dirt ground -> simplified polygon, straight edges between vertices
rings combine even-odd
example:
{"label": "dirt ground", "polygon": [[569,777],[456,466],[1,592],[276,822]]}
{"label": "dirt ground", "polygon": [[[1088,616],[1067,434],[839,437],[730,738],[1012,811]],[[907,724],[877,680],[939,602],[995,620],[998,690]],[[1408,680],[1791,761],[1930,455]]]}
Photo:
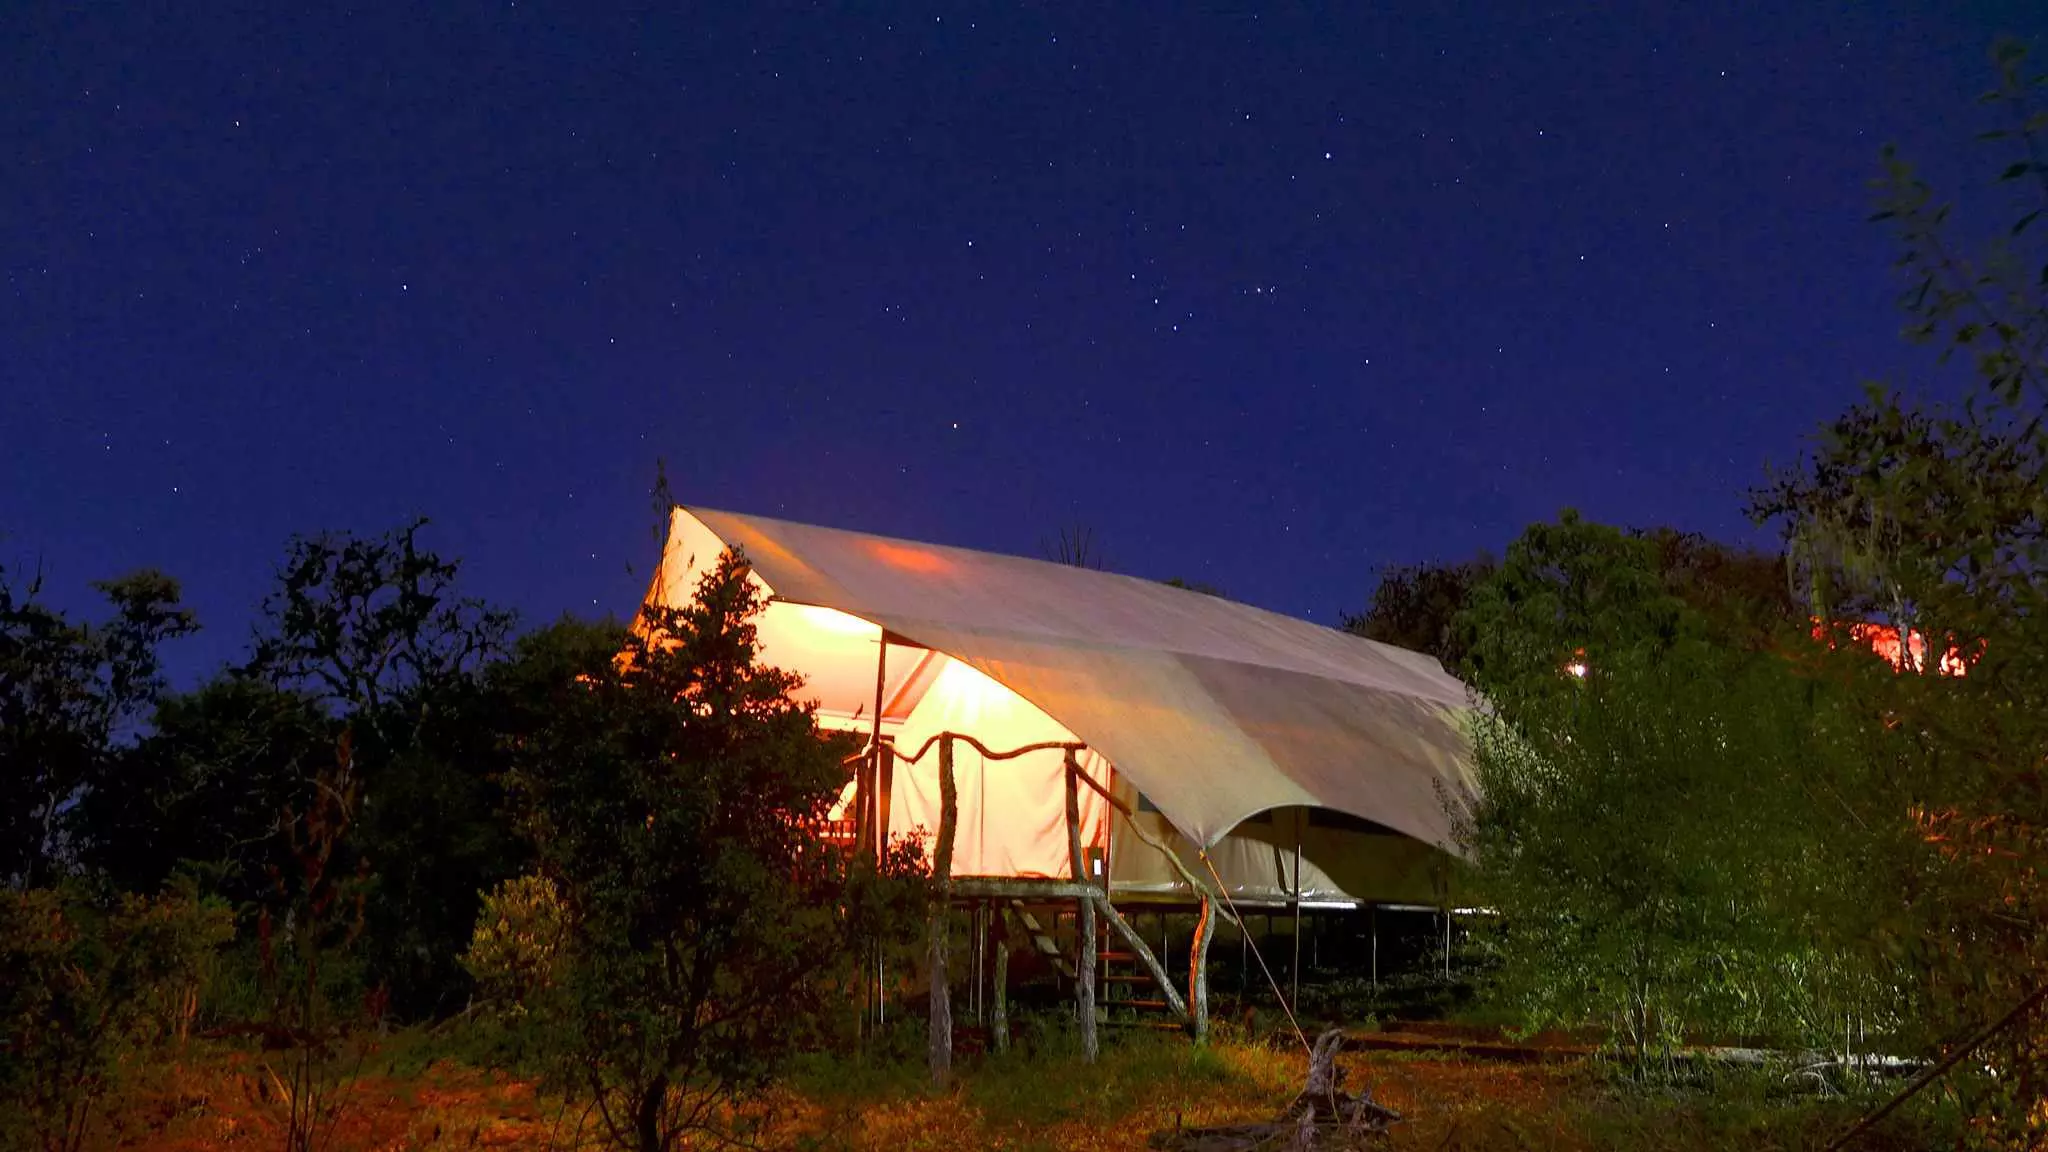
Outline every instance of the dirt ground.
{"label": "dirt ground", "polygon": [[[871,1073],[835,1066],[817,1068],[765,1100],[751,1142],[761,1147],[903,1152],[997,1149],[1141,1150],[1156,1131],[1268,1119],[1298,1091],[1305,1063],[1302,1052],[1256,1045],[1218,1045],[1200,1053],[1181,1041],[1114,1045],[1093,1068],[1052,1056],[967,1062],[949,1090],[930,1091],[913,1068]],[[1343,1056],[1347,1089],[1364,1087],[1406,1118],[1386,1139],[1388,1149],[1588,1149],[1600,1147],[1720,1147],[1739,1133],[1706,1124],[1683,1109],[1638,1116],[1604,1113],[1597,1131],[1588,1123],[1602,1088],[1587,1066],[1572,1062],[1506,1062],[1445,1053],[1366,1051]],[[417,1149],[582,1149],[602,1146],[591,1116],[539,1091],[532,1081],[439,1058],[398,1064],[372,1055],[345,1089],[344,1104],[322,1145],[335,1152]],[[195,1047],[177,1064],[150,1070],[93,1129],[93,1147],[195,1150],[281,1147],[284,1110],[276,1085],[255,1053]],[[1785,1132],[1742,1133],[1745,1147],[1803,1147],[1839,1128],[1831,1115]]]}

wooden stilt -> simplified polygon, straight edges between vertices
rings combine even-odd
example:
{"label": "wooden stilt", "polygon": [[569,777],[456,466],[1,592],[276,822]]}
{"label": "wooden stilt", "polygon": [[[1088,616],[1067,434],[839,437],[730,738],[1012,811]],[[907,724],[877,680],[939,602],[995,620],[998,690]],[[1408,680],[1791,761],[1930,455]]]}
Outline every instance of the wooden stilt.
{"label": "wooden stilt", "polygon": [[1199,1045],[1207,1042],[1209,1027],[1208,985],[1206,961],[1216,922],[1213,900],[1205,893],[1201,896],[1200,910],[1193,933],[1190,952],[1188,1005],[1191,1029],[1195,1040]]}
{"label": "wooden stilt", "polygon": [[994,936],[993,997],[991,1029],[994,1049],[998,1052],[1006,1052],[1009,1047],[1009,1032],[1007,988],[1009,953],[1009,929],[1007,912],[997,908],[992,915]]}
{"label": "wooden stilt", "polygon": [[951,736],[941,739],[939,757],[941,803],[940,826],[934,861],[934,892],[928,914],[929,1015],[928,1022],[928,1062],[933,1085],[943,1087],[950,1081],[952,1042],[952,1023],[947,962],[947,915],[950,904],[950,876],[958,813],[958,804]]}
{"label": "wooden stilt", "polygon": [[1292,1001],[1298,1003],[1300,998],[1302,906],[1301,872],[1302,862],[1302,825],[1306,819],[1306,809],[1296,811],[1292,904],[1292,933],[1293,955],[1291,967],[1292,991]]}
{"label": "wooden stilt", "polygon": [[[1077,958],[1076,1005],[1084,1059],[1092,1064],[1099,1052],[1095,1001],[1098,942],[1096,935],[1096,902],[1092,897],[1078,898],[1076,922]],[[1090,880],[1080,837],[1080,818],[1078,794],[1080,770],[1075,752],[1070,748],[1066,753],[1065,793],[1067,826],[1073,883],[1088,884]]]}

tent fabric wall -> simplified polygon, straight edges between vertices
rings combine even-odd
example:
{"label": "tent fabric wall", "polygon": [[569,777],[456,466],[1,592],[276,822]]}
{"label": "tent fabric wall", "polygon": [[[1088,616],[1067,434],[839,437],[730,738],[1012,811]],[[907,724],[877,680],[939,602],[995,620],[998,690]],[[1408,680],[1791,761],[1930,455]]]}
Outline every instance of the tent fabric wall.
{"label": "tent fabric wall", "polygon": [[[965,662],[1027,700],[1103,755],[1154,800],[1168,822],[1199,847],[1217,844],[1248,815],[1275,807],[1320,806],[1368,820],[1453,852],[1453,815],[1471,796],[1466,688],[1430,658],[1241,604],[1131,577],[707,509],[676,509],[669,553],[714,541],[739,548],[779,599],[838,610]],[[688,565],[664,565],[654,595],[687,598],[693,588],[660,586],[687,577]]]}
{"label": "tent fabric wall", "polygon": [[[987,761],[969,744],[955,743],[958,816],[952,871],[955,876],[1070,878],[1072,868],[1066,824],[1064,753],[1049,749],[1006,760]],[[950,660],[896,735],[896,747],[907,755],[945,731],[972,735],[996,753],[1041,742],[1073,742],[1076,736],[1039,709],[970,666]],[[939,754],[935,746],[913,765],[898,759],[894,773],[889,824],[891,836],[926,835],[928,850],[939,823]],[[1107,846],[1109,807],[1099,794],[1083,786],[1079,794],[1083,850]],[[1079,754],[1082,769],[1098,780],[1109,779],[1109,766],[1100,755],[1085,749]]]}

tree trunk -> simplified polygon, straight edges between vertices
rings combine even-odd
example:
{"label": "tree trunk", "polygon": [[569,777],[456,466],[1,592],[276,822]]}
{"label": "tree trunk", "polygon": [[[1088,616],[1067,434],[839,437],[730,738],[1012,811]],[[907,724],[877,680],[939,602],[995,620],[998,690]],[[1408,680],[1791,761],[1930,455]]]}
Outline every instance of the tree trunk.
{"label": "tree trunk", "polygon": [[1191,955],[1188,976],[1189,982],[1188,1005],[1190,1025],[1195,1040],[1199,1045],[1207,1042],[1209,1027],[1208,983],[1206,961],[1215,928],[1214,901],[1204,892],[1200,905],[1200,912],[1191,942]]}
{"label": "tree trunk", "polygon": [[640,1152],[665,1152],[661,1120],[667,1096],[668,1084],[666,1078],[658,1076],[643,1092],[635,1110],[634,1121],[635,1139]]}
{"label": "tree trunk", "polygon": [[941,739],[939,754],[941,804],[940,825],[934,863],[934,888],[928,915],[929,1012],[928,1023],[928,1064],[933,1085],[943,1087],[951,1080],[952,1022],[947,955],[947,914],[950,902],[950,874],[958,816],[953,743],[950,735]]}
{"label": "tree trunk", "polygon": [[[1084,1059],[1092,1063],[1097,1057],[1099,1049],[1095,1004],[1097,951],[1095,901],[1090,895],[1078,899],[1077,927],[1076,1004]],[[1080,817],[1078,795],[1080,769],[1075,751],[1069,749],[1066,754],[1065,798],[1067,827],[1073,880],[1078,884],[1090,884],[1080,836]]]}

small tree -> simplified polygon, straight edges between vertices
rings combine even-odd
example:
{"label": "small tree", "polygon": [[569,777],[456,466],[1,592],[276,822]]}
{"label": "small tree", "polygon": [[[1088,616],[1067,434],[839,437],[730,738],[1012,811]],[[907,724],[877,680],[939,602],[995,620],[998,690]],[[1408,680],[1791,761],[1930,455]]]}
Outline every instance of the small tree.
{"label": "small tree", "polygon": [[767,1081],[788,1053],[818,1034],[838,999],[850,921],[845,914],[862,872],[813,836],[844,781],[845,743],[820,736],[808,707],[790,701],[796,677],[755,663],[757,597],[741,561],[729,554],[701,583],[695,603],[679,608],[646,607],[638,629],[594,646],[587,631],[559,632],[515,665],[546,690],[519,693],[531,710],[515,720],[509,779],[544,873],[560,893],[570,934],[555,991],[539,998],[558,1079],[588,1095],[611,1142],[647,1152],[672,1148],[689,1132],[730,1132],[734,1106]]}
{"label": "small tree", "polygon": [[354,771],[351,733],[344,728],[330,763],[313,776],[299,802],[282,810],[280,824],[289,853],[287,862],[269,868],[272,891],[260,907],[257,924],[262,983],[270,999],[270,1018],[259,1026],[266,1038],[264,1067],[285,1109],[284,1132],[287,1152],[313,1152],[331,1139],[346,1101],[346,1090],[356,1070],[345,1063],[365,1011],[381,1013],[382,1004],[353,1004],[354,981],[345,974],[350,952],[364,929],[364,899],[369,886],[368,864],[358,857],[351,866],[345,847],[359,801],[359,781]]}
{"label": "small tree", "polygon": [[[109,897],[73,887],[21,891],[0,886],[0,1065],[0,1114],[25,1119],[33,1136],[48,1152],[69,1152],[83,1146],[96,1107],[112,1085],[124,1059],[174,1028],[166,1003],[180,999],[183,988],[198,981],[207,958],[232,935],[232,922],[225,909],[208,905],[187,894]],[[11,1121],[0,1118],[0,1142],[10,1136]]]}

